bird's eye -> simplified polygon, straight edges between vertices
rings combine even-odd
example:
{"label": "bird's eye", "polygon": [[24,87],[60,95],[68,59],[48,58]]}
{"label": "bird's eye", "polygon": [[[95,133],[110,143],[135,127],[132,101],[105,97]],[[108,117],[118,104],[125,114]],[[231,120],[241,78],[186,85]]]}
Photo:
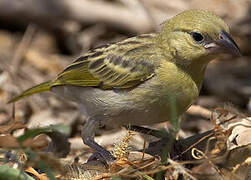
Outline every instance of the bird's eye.
{"label": "bird's eye", "polygon": [[204,39],[203,35],[201,33],[197,32],[192,32],[191,35],[194,40],[194,41],[199,42],[203,41]]}

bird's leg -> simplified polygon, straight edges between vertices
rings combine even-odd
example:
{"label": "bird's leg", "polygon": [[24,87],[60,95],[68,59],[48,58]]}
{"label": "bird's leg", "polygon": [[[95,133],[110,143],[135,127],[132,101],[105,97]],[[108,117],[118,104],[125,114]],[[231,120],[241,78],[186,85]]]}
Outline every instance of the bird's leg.
{"label": "bird's leg", "polygon": [[[103,161],[104,161],[109,164],[109,163],[114,161],[115,159],[113,155],[108,151],[104,148],[95,142],[94,138],[95,134],[96,131],[99,126],[99,122],[97,120],[90,118],[89,117],[86,123],[83,128],[81,135],[84,143],[85,144],[94,150],[98,152],[94,154],[98,160]],[[91,158],[94,159],[93,155]]]}
{"label": "bird's leg", "polygon": [[161,130],[157,130],[144,127],[133,125],[128,125],[124,127],[128,130],[130,130],[141,133],[148,135],[149,135],[159,138],[164,138],[168,136],[169,136],[168,132]]}

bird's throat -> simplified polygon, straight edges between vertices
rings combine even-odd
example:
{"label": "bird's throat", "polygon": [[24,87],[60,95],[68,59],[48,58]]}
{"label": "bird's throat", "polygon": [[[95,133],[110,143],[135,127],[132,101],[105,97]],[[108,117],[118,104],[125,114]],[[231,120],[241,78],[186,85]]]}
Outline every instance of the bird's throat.
{"label": "bird's throat", "polygon": [[183,66],[179,67],[185,72],[183,73],[186,73],[192,78],[196,85],[199,91],[200,91],[203,81],[204,77],[207,64],[207,63],[194,63],[189,66]]}

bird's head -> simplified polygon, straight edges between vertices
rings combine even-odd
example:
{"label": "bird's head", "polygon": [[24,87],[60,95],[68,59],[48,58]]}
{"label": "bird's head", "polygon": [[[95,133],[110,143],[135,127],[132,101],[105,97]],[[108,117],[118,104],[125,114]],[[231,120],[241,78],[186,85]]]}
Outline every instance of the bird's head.
{"label": "bird's head", "polygon": [[159,35],[159,39],[164,47],[164,50],[167,50],[171,56],[178,61],[180,61],[176,63],[189,64],[193,62],[201,62],[205,61],[205,65],[218,54],[221,53],[226,53],[235,55],[240,56],[240,51],[237,45],[232,38],[229,33],[229,28],[223,20],[212,12],[204,10],[188,10],[177,15],[165,23],[162,31]]}

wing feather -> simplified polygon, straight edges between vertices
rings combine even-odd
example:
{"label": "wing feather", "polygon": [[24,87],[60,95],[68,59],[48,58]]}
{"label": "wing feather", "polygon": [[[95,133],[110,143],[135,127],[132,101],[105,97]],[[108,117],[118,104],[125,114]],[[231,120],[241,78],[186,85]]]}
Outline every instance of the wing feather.
{"label": "wing feather", "polygon": [[[151,46],[153,45],[151,41],[147,42],[142,38],[135,37],[123,42],[123,41],[119,43],[101,47],[89,52],[75,61],[62,72],[53,83],[52,86],[63,85],[72,85],[88,87],[88,86],[104,88],[104,89],[119,88],[131,88],[152,77],[154,74],[155,67],[153,61],[149,58],[152,50]],[[130,47],[128,44],[130,45],[130,41],[133,42]]]}

